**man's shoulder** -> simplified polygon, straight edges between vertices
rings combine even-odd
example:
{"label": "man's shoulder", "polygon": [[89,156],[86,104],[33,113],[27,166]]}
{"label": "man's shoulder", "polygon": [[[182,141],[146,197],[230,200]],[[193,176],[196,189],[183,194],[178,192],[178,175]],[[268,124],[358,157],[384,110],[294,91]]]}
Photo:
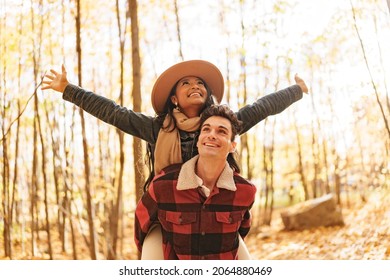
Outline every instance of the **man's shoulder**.
{"label": "man's shoulder", "polygon": [[238,189],[240,187],[247,188],[251,188],[256,189],[256,186],[249,180],[243,177],[238,173],[234,172],[234,181]]}
{"label": "man's shoulder", "polygon": [[177,179],[182,166],[182,163],[177,163],[179,164],[173,164],[166,167],[162,169],[160,173],[154,177],[153,181],[155,182],[163,180],[175,180]]}

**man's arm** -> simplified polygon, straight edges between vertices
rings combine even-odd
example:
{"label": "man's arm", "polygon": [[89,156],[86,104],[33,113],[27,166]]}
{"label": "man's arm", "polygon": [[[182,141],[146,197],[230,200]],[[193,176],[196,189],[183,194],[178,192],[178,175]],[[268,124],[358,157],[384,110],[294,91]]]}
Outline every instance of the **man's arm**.
{"label": "man's arm", "polygon": [[253,184],[252,186],[246,189],[245,192],[245,196],[247,199],[247,203],[248,207],[244,214],[243,219],[239,228],[238,231],[240,235],[243,239],[249,232],[251,225],[251,218],[252,218],[250,210],[254,204],[255,200],[256,188]]}
{"label": "man's arm", "polygon": [[150,185],[149,189],[143,196],[139,202],[136,208],[135,212],[134,233],[134,237],[135,243],[139,251],[142,252],[143,243],[151,227],[157,220],[157,215],[158,209],[153,190],[153,185]]}
{"label": "man's arm", "polygon": [[251,214],[249,210],[247,210],[244,215],[244,217],[238,230],[239,233],[243,240],[246,237],[249,232],[251,224]]}

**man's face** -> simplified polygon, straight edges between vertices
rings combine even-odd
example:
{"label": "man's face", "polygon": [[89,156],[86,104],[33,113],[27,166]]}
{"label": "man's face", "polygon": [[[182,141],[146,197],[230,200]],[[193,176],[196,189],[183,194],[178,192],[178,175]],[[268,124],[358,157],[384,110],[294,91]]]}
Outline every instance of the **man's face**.
{"label": "man's face", "polygon": [[228,119],[218,116],[212,116],[205,121],[202,126],[200,132],[199,138],[197,144],[199,155],[203,157],[208,157],[214,159],[222,159],[226,160],[227,156],[230,152],[233,152],[237,142],[231,142],[232,136],[232,129],[230,121]]}

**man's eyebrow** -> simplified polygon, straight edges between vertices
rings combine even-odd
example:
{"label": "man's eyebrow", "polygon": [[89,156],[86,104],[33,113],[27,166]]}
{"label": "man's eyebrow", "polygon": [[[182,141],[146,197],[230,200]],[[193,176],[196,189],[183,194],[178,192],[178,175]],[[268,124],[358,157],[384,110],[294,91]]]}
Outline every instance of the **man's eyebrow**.
{"label": "man's eyebrow", "polygon": [[[221,129],[221,128],[226,130],[230,130],[229,129],[228,127],[223,125],[219,125],[218,128]],[[206,126],[210,127],[211,125],[207,123],[204,123],[201,127],[202,129],[205,125]]]}
{"label": "man's eyebrow", "polygon": [[224,130],[229,130],[229,128],[223,125],[219,125],[219,128],[226,129]]}

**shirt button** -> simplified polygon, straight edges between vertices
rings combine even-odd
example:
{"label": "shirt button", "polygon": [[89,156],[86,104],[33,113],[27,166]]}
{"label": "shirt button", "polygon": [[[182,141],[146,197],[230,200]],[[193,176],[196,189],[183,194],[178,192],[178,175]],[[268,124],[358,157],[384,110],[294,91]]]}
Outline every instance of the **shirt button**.
{"label": "shirt button", "polygon": [[203,232],[202,230],[201,235],[204,236],[205,234],[204,230]]}
{"label": "shirt button", "polygon": [[206,208],[205,204],[204,206],[203,204],[202,209],[205,210]]}
{"label": "shirt button", "polygon": [[179,220],[179,223],[182,223],[182,218],[179,218],[178,222]]}

